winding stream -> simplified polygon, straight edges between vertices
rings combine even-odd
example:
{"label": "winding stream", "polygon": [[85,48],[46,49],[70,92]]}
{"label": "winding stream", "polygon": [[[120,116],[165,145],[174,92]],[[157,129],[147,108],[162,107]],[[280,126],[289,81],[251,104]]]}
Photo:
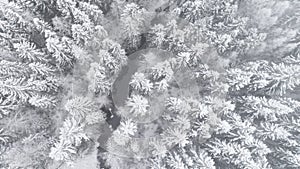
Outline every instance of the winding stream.
{"label": "winding stream", "polygon": [[145,52],[143,51],[138,51],[128,56],[127,65],[123,67],[117,78],[114,83],[113,86],[112,98],[115,106],[116,108],[123,106],[125,103],[125,101],[129,95],[129,83],[133,74],[136,72],[139,66],[139,56],[140,56]]}
{"label": "winding stream", "polygon": [[122,68],[121,71],[118,76],[113,85],[112,90],[112,99],[114,106],[110,113],[114,116],[111,118],[109,117],[106,121],[108,122],[107,123],[111,125],[113,129],[115,129],[119,126],[121,119],[116,113],[117,109],[125,105],[125,102],[129,95],[129,83],[133,74],[137,71],[140,65],[140,59],[139,59],[141,55],[145,54],[148,50],[140,50],[128,56],[127,63],[127,65]]}

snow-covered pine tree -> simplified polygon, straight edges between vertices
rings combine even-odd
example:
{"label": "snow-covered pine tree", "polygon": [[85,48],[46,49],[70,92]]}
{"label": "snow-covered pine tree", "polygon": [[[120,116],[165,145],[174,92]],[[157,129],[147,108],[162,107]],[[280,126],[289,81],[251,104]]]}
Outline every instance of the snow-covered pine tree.
{"label": "snow-covered pine tree", "polygon": [[216,168],[214,160],[209,156],[207,152],[199,147],[193,146],[189,146],[185,148],[183,148],[175,149],[167,154],[166,167],[167,168],[177,169],[188,168],[208,169],[212,169]]}
{"label": "snow-covered pine tree", "polygon": [[167,34],[165,26],[161,24],[157,24],[152,27],[151,26],[151,30],[150,33],[152,34],[151,39],[152,40],[150,40],[153,45],[159,48],[162,48],[166,40],[166,36]]}
{"label": "snow-covered pine tree", "polygon": [[201,0],[188,0],[185,1],[175,9],[176,13],[181,17],[187,19],[190,23],[189,27],[185,30],[191,33],[193,32],[194,37],[191,37],[191,34],[187,33],[186,35],[190,38],[196,39],[199,42],[204,41],[208,41],[217,48],[218,52],[222,55],[227,55],[231,52],[235,51],[243,53],[250,49],[256,45],[260,42],[264,40],[265,34],[261,33],[255,28],[248,28],[247,23],[248,18],[238,15],[239,1],[231,0],[215,0],[211,1]]}
{"label": "snow-covered pine tree", "polygon": [[143,8],[135,3],[129,3],[125,5],[123,11],[122,9],[121,17],[120,17],[124,33],[127,39],[128,43],[128,45],[132,48],[137,48],[139,44],[141,39],[140,35],[145,28],[144,25],[144,18],[146,13],[146,9],[144,8]]}
{"label": "snow-covered pine tree", "polygon": [[300,67],[296,64],[290,64],[270,62],[262,60],[260,61],[248,62],[244,64],[239,67],[229,70],[228,77],[228,81],[231,86],[235,86],[235,90],[245,90],[249,92],[256,92],[256,93],[260,92],[264,94],[273,95],[278,95],[283,96],[288,90],[292,90],[300,84],[300,79],[299,81],[300,73]]}
{"label": "snow-covered pine tree", "polygon": [[[53,95],[56,91],[55,86],[58,86],[57,82],[58,76],[54,76],[55,70],[53,66],[49,64],[48,53],[40,48],[41,44],[31,39],[37,38],[32,35],[31,31],[42,34],[40,27],[37,26],[35,22],[32,22],[26,19],[27,16],[22,13],[24,9],[17,5],[11,3],[2,7],[1,8],[1,20],[3,25],[1,29],[1,42],[2,40],[1,47],[8,52],[9,56],[1,56],[1,63],[3,66],[1,69],[1,88],[0,86],[1,94],[6,98],[2,98],[3,102],[1,103],[11,103],[12,105],[15,103],[24,104],[28,103],[38,107],[45,108],[56,105]],[[48,100],[47,104],[38,104],[37,96],[41,94],[40,92],[45,92],[49,94],[44,96],[43,100]],[[48,76],[54,77],[50,80]],[[45,79],[46,76],[49,79]]]}
{"label": "snow-covered pine tree", "polygon": [[[233,165],[239,168],[296,168],[300,166],[298,160],[291,160],[292,156],[297,158],[298,153],[299,140],[295,134],[298,127],[299,101],[289,97],[288,92],[293,90],[299,85],[297,80],[299,76],[297,72],[299,65],[291,63],[277,63],[265,61],[253,61],[241,65],[236,68],[229,69],[226,74],[229,85],[230,83],[229,94],[230,98],[235,104],[235,108],[225,113],[218,114],[221,120],[215,129],[217,132],[213,139],[209,140],[207,145],[208,150],[219,163],[224,163],[228,165]],[[285,155],[281,154],[284,151],[289,152]]]}
{"label": "snow-covered pine tree", "polygon": [[129,85],[135,90],[136,90],[142,94],[150,94],[151,91],[153,87],[153,85],[150,81],[150,80],[147,79],[143,73],[137,73],[139,72],[135,73],[132,77],[131,82],[130,80]]}
{"label": "snow-covered pine tree", "polygon": [[147,98],[144,97],[140,95],[133,95],[127,100],[126,104],[130,109],[130,114],[131,112],[133,116],[144,116],[148,113],[150,112],[148,110],[150,106],[148,101]]}
{"label": "snow-covered pine tree", "polygon": [[65,105],[65,109],[70,113],[65,120],[62,127],[60,128],[59,135],[58,139],[54,145],[51,149],[49,156],[56,161],[60,161],[68,163],[72,163],[77,157],[78,159],[78,154],[76,154],[80,149],[80,145],[85,141],[89,141],[90,139],[86,134],[85,130],[88,125],[92,125],[96,123],[101,123],[105,120],[103,112],[98,109],[100,109],[90,98],[77,96],[72,99],[68,100]]}

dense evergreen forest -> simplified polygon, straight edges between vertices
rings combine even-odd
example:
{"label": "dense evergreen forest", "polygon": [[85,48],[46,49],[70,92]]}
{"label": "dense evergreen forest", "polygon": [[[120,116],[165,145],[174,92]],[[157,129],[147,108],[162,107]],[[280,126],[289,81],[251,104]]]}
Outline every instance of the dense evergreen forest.
{"label": "dense evergreen forest", "polygon": [[300,1],[296,0],[0,0],[0,169],[300,169]]}

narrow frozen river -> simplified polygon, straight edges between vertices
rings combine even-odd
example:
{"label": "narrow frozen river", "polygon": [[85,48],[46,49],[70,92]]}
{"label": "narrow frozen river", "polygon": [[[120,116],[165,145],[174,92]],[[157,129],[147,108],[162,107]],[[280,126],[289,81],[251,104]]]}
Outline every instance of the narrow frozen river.
{"label": "narrow frozen river", "polygon": [[127,98],[129,94],[129,83],[133,74],[136,72],[139,66],[139,56],[140,56],[146,52],[143,50],[136,52],[128,56],[128,64],[122,68],[122,69],[119,75],[113,85],[113,90],[112,95],[113,101],[116,107],[120,107],[124,105],[125,101]]}

